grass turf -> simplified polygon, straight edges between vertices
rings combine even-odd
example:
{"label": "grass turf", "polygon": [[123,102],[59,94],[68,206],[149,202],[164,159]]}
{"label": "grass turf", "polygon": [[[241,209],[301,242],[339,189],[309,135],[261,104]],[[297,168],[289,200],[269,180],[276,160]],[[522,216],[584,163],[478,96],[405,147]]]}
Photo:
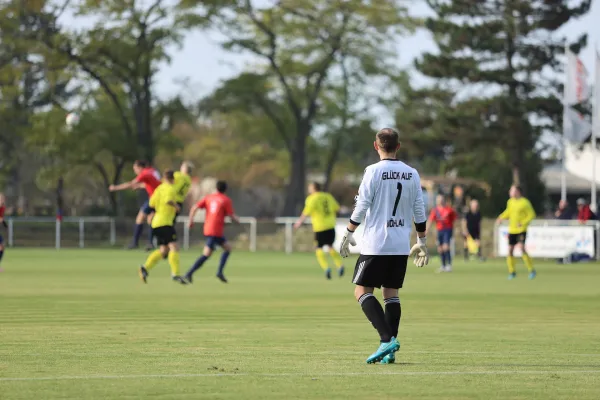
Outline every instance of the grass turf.
{"label": "grass turf", "polygon": [[[183,287],[170,281],[167,263],[162,261],[151,273],[148,286],[138,280],[135,269],[146,256],[141,252],[99,250],[8,250],[0,277],[0,399],[283,399],[441,399],[600,399],[600,267],[596,264],[562,266],[538,262],[538,279],[528,282],[523,266],[516,281],[508,282],[502,261],[457,263],[453,274],[435,274],[436,260],[424,270],[410,266],[401,298],[403,309],[400,338],[402,345],[396,365],[365,365],[365,359],[378,345],[376,331],[368,324],[354,298],[350,277],[326,281],[311,254],[233,253],[226,273],[231,282],[223,285],[214,276],[218,256],[208,262],[198,274],[193,286]],[[182,253],[183,269],[193,262],[194,252]]]}

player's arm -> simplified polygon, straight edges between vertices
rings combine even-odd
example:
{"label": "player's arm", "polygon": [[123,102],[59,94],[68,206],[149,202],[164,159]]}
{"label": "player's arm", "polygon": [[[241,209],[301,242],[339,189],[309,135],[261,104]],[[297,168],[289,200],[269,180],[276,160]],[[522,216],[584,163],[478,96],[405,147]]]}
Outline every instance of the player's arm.
{"label": "player's arm", "polygon": [[176,194],[173,188],[171,187],[170,187],[167,192],[165,198],[165,203],[170,206],[175,208],[179,213],[181,207],[177,204],[176,199]]}
{"label": "player's arm", "polygon": [[109,191],[113,192],[125,190],[130,189],[137,189],[144,186],[143,183],[137,181],[137,178],[133,179],[133,180],[116,185],[110,185],[109,187]]}
{"label": "player's arm", "polygon": [[423,267],[427,265],[429,261],[428,252],[426,243],[427,229],[427,223],[428,219],[426,215],[419,174],[415,173],[414,183],[416,194],[413,206],[413,210],[415,229],[417,233],[417,242],[410,250],[410,256],[414,256],[414,262],[417,267]]}
{"label": "player's arm", "polygon": [[188,226],[192,227],[194,223],[194,218],[198,210],[206,208],[206,202],[205,198],[203,198],[191,207],[189,215]]}
{"label": "player's arm", "polygon": [[376,183],[372,170],[371,171],[368,167],[365,172],[359,188],[358,194],[356,197],[355,207],[352,214],[347,227],[348,232],[354,232],[358,226],[362,223],[371,204],[375,193]]}
{"label": "player's arm", "polygon": [[305,202],[305,206],[300,216],[294,225],[294,229],[298,229],[304,222],[308,216],[312,213],[313,207],[313,202],[311,197],[307,197],[306,201]]}
{"label": "player's arm", "polygon": [[526,214],[524,218],[523,217],[522,225],[526,227],[527,226],[536,218],[536,213],[532,205],[529,201],[527,201]]}
{"label": "player's arm", "polygon": [[345,258],[350,255],[350,246],[356,246],[356,242],[353,236],[354,233],[358,227],[363,221],[372,203],[376,188],[373,171],[367,168],[365,172],[359,188],[357,196],[355,198],[355,206],[347,226],[347,230],[342,239],[340,247],[340,255]]}
{"label": "player's arm", "polygon": [[[425,239],[428,229],[428,220],[425,209],[421,185],[420,176],[416,172],[414,181],[416,193],[415,200],[413,204],[413,210],[415,229],[416,229],[418,238]],[[433,213],[434,217],[435,219],[435,213]]]}
{"label": "player's arm", "polygon": [[508,201],[507,204],[506,208],[497,218],[496,222],[497,224],[504,220],[508,219],[510,214],[510,201]]}
{"label": "player's arm", "polygon": [[435,207],[431,209],[429,216],[426,220],[426,231],[429,231],[431,227],[431,225],[437,221],[437,216],[436,209]]}
{"label": "player's arm", "polygon": [[329,195],[330,203],[330,209],[337,215],[340,209],[340,205],[337,201],[333,196],[334,195]]}
{"label": "player's arm", "polygon": [[232,203],[230,199],[228,199],[228,200],[225,206],[226,206],[226,215],[234,222],[238,224],[240,224],[240,219],[235,213]]}

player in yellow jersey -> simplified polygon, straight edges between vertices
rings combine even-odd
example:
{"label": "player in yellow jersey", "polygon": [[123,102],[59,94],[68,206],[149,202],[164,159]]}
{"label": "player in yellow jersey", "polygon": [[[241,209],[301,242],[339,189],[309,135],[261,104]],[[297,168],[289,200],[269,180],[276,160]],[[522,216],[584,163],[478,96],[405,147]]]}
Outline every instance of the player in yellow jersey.
{"label": "player in yellow jersey", "polygon": [[339,277],[344,276],[344,270],[342,258],[338,252],[332,247],[335,240],[335,229],[337,216],[340,206],[331,194],[321,191],[321,184],[314,182],[308,186],[309,195],[306,199],[305,206],[301,216],[294,225],[295,229],[299,228],[307,217],[310,217],[315,236],[316,248],[316,256],[319,264],[325,272],[327,279],[331,279],[331,271],[324,250],[326,247],[337,268]]}
{"label": "player in yellow jersey", "polygon": [[515,264],[515,260],[513,254],[516,246],[520,246],[523,260],[529,272],[529,279],[535,279],[536,273],[532,261],[525,248],[525,244],[527,232],[527,228],[530,222],[537,216],[529,200],[522,196],[522,191],[519,185],[512,185],[509,192],[510,199],[508,200],[506,210],[497,218],[497,223],[503,220],[509,220],[508,240],[509,246],[509,253],[507,258],[507,262],[509,273],[508,279],[511,280],[516,277]]}
{"label": "player in yellow jersey", "polygon": [[140,267],[139,272],[140,277],[146,284],[149,271],[162,259],[167,257],[171,268],[172,280],[186,285],[186,281],[179,276],[179,253],[176,233],[173,223],[175,216],[178,211],[179,207],[176,200],[177,198],[174,186],[174,173],[171,169],[164,173],[164,181],[161,185],[157,187],[150,199],[149,204],[155,211],[152,221],[152,228],[153,236],[157,241],[159,249],[152,252],[148,257],[145,263]]}
{"label": "player in yellow jersey", "polygon": [[176,219],[183,207],[185,200],[190,189],[192,183],[190,174],[193,167],[191,163],[184,161],[181,166],[179,171],[174,172],[174,184],[173,184],[176,195],[176,201],[179,207],[179,211],[177,212],[174,221],[174,225]]}

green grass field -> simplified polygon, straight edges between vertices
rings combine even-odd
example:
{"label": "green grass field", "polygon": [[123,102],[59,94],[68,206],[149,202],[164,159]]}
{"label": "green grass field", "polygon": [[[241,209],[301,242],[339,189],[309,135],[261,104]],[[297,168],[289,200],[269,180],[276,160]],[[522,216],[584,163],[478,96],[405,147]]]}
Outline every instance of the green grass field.
{"label": "green grass field", "polygon": [[[350,277],[326,281],[311,254],[234,253],[227,271],[231,282],[226,286],[215,279],[216,256],[199,273],[194,286],[182,287],[170,281],[167,263],[155,267],[147,286],[139,281],[135,268],[146,258],[143,252],[84,250],[8,250],[0,277],[0,399],[450,399],[600,399],[600,266],[596,264],[561,266],[550,263],[538,264],[539,279],[528,281],[523,267],[517,281],[508,282],[503,262],[456,264],[454,274],[436,274],[437,260],[425,269],[410,268],[400,297],[403,307],[400,338],[402,345],[396,365],[365,365],[365,359],[378,345],[376,331],[368,324],[354,298]],[[196,254],[182,253],[182,266],[187,269]]]}

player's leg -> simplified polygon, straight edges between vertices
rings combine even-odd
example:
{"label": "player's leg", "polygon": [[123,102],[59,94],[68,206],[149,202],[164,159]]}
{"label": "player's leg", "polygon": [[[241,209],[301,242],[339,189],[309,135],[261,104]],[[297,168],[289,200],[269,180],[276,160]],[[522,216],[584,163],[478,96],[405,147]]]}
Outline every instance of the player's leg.
{"label": "player's leg", "polygon": [[[398,293],[399,289],[403,286],[405,276],[408,262],[408,256],[399,255],[397,256],[387,256],[388,264],[384,281],[384,285],[382,289],[384,299],[385,311],[385,317],[391,331],[392,336],[397,339],[398,337],[399,326],[401,317],[401,305]],[[382,363],[388,364],[396,362],[394,353],[389,353],[382,361]]]}
{"label": "player's leg", "polygon": [[445,271],[447,272],[451,272],[452,270],[452,258],[450,246],[453,234],[452,230],[446,230],[444,234],[444,243],[443,247],[446,254],[446,266]]}
{"label": "player's leg", "polygon": [[477,250],[477,256],[480,261],[484,261],[485,259],[482,254],[481,241],[480,236],[480,232],[481,231],[477,230],[473,232],[472,232],[471,236],[473,239],[475,243]]}
{"label": "player's leg", "polygon": [[463,254],[464,260],[465,262],[469,260],[470,253],[469,250],[468,242],[469,234],[467,233],[463,233]]}
{"label": "player's leg", "polygon": [[144,213],[146,216],[146,222],[148,226],[150,229],[150,233],[148,236],[148,242],[146,248],[147,251],[154,249],[154,238],[152,234],[152,230],[151,227],[152,221],[154,214],[154,209],[150,208],[149,204],[143,209]]}
{"label": "player's leg", "polygon": [[176,240],[176,234],[174,229],[172,229],[172,235],[173,239],[168,244],[168,260],[171,271],[171,275],[173,280],[182,284],[187,284],[186,280],[180,276],[180,258],[179,249]]}
{"label": "player's leg", "polygon": [[156,238],[159,245],[162,244],[158,249],[154,251],[149,254],[146,260],[139,270],[139,275],[142,280],[146,283],[149,272],[161,259],[166,258],[169,250],[167,245],[163,241],[164,232],[160,229],[164,227],[158,227],[160,228],[153,229],[153,233]]}
{"label": "player's leg", "polygon": [[331,279],[331,271],[323,248],[326,244],[326,238],[324,232],[314,232],[315,238],[316,247],[315,254],[318,262],[320,266],[323,270],[327,279]]}
{"label": "player's leg", "polygon": [[223,251],[220,261],[216,277],[224,283],[228,282],[224,275],[224,269],[232,250],[232,247],[228,241],[223,237],[218,244],[222,247]]}
{"label": "player's leg", "polygon": [[517,235],[509,234],[508,239],[509,244],[508,248],[507,265],[509,274],[508,279],[510,280],[516,277],[515,265],[514,252],[515,245],[517,244]]}
{"label": "player's leg", "polygon": [[[0,235],[0,262],[1,262],[3,257],[4,251],[5,250],[4,245],[3,237],[4,236]],[[0,272],[2,272],[2,269],[0,265]]]}
{"label": "player's leg", "polygon": [[335,241],[335,229],[332,229],[325,232],[326,236],[325,238],[325,243],[328,247],[329,254],[333,260],[336,267],[338,271],[338,276],[341,277],[344,275],[345,270],[343,264],[343,260],[340,254],[336,250],[333,245]]}
{"label": "player's leg", "polygon": [[522,253],[522,258],[528,270],[529,274],[529,279],[533,279],[535,278],[537,274],[535,269],[534,268],[533,263],[531,258],[527,252],[525,246],[526,236],[526,232],[523,232],[523,233],[519,235],[519,245],[521,249]]}
{"label": "player's leg", "polygon": [[437,233],[437,250],[439,255],[441,259],[441,263],[440,272],[444,272],[446,267],[446,255],[444,251],[443,244],[443,232],[438,230]]}
{"label": "player's leg", "polygon": [[374,363],[382,360],[386,355],[395,351],[399,348],[399,344],[392,336],[390,327],[387,321],[382,307],[380,303],[373,294],[374,287],[381,287],[383,279],[383,271],[380,267],[381,256],[370,256],[360,255],[355,267],[353,278],[353,283],[356,285],[354,293],[356,299],[359,303],[365,315],[372,325],[378,331],[380,338],[380,345],[376,352],[367,359],[367,363]]}
{"label": "player's leg", "polygon": [[189,269],[184,277],[188,283],[192,283],[193,275],[197,270],[201,268],[206,261],[212,254],[216,246],[216,242],[215,237],[209,236],[204,247],[202,256],[199,257]]}
{"label": "player's leg", "polygon": [[143,228],[145,223],[146,218],[145,209],[147,204],[145,203],[140,209],[136,217],[134,232],[133,236],[132,241],[128,248],[131,249],[137,248],[139,245],[139,240],[143,232]]}

